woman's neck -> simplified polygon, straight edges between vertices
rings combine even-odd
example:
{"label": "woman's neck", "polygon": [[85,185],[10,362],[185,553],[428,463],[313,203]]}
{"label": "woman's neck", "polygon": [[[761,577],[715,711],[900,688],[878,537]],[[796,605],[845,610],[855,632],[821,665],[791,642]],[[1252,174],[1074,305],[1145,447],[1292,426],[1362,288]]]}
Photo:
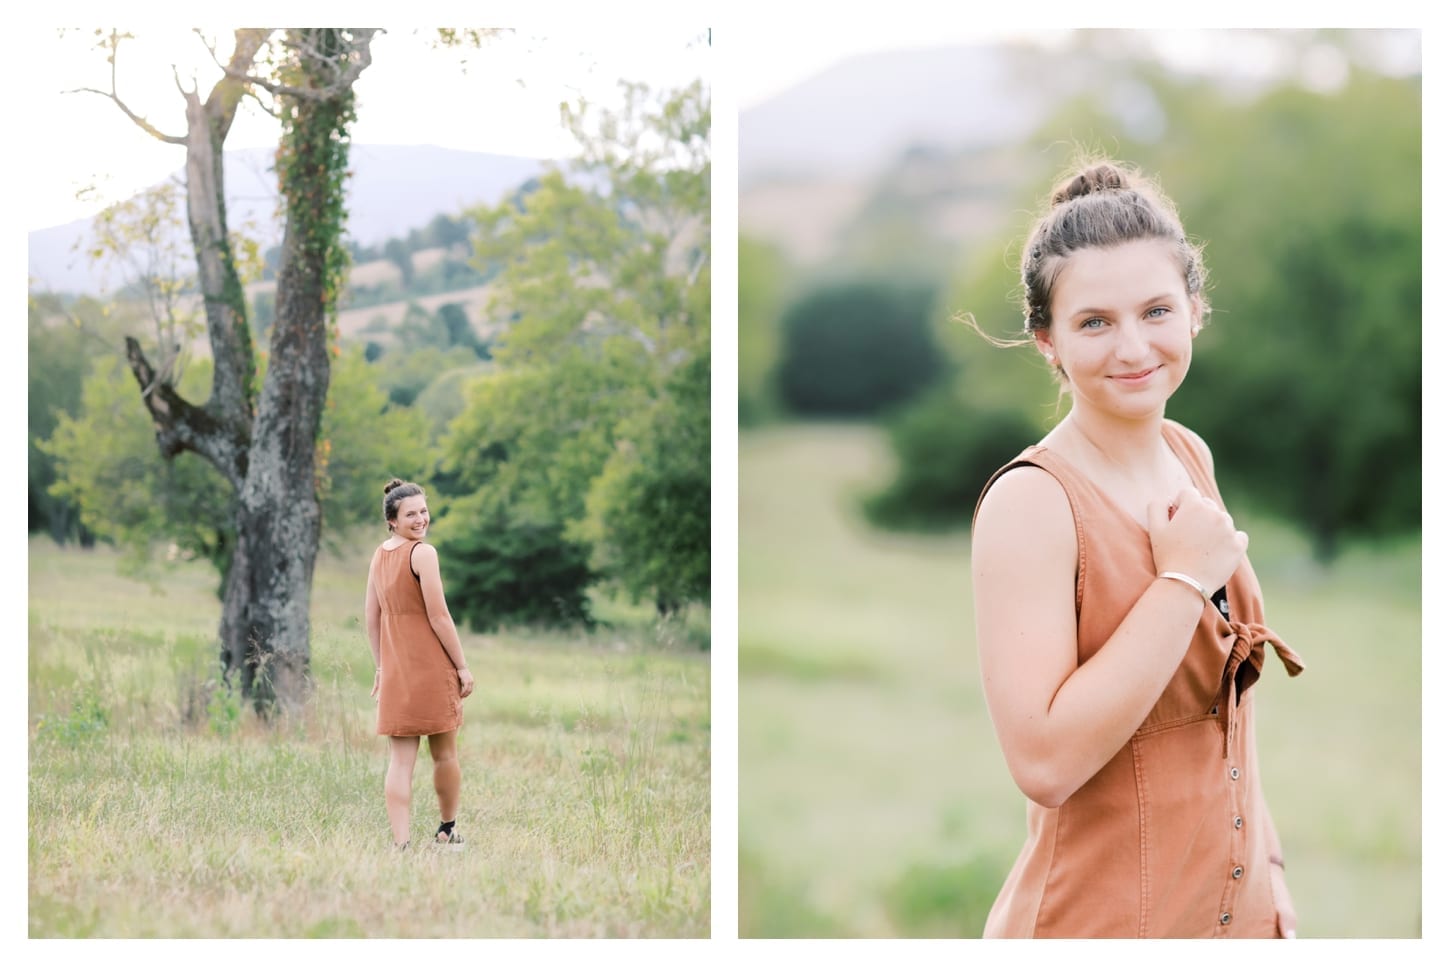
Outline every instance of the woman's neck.
{"label": "woman's neck", "polygon": [[1063,422],[1076,436],[1105,461],[1127,470],[1153,468],[1159,463],[1163,452],[1163,415],[1141,420],[1117,420],[1074,408]]}

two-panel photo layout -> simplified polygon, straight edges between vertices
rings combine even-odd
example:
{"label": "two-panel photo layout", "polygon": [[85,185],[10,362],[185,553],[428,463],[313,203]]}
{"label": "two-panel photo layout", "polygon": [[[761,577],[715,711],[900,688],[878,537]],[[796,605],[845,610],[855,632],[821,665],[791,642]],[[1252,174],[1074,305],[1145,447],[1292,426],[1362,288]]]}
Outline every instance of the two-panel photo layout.
{"label": "two-panel photo layout", "polygon": [[526,28],[24,28],[37,122],[21,211],[27,233],[27,939],[700,939],[707,958],[757,939],[1422,938],[1422,49],[1419,29],[1005,29],[898,20],[827,31],[624,23]]}

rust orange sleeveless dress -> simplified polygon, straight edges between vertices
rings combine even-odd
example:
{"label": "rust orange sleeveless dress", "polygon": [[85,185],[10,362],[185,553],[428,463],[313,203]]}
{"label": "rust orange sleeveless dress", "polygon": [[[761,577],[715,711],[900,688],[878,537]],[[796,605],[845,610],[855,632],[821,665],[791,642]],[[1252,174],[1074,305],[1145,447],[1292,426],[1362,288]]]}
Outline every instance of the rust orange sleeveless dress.
{"label": "rust orange sleeveless dress", "polygon": [[[989,915],[986,937],[1276,937],[1277,916],[1270,889],[1268,816],[1260,789],[1254,732],[1254,685],[1263,667],[1266,643],[1272,645],[1292,677],[1304,664],[1264,623],[1261,589],[1246,557],[1226,586],[1228,616],[1207,605],[1180,667],[1131,740],[1093,777],[1056,809],[1027,801],[1027,839]],[[1086,662],[1104,644],[1157,575],[1147,531],[1069,463],[1045,447],[1032,446],[990,478],[983,492],[1014,466],[1035,465],[1052,475],[1066,491],[1077,530],[1078,663]],[[1163,435],[1201,493],[1223,506],[1206,450],[1180,425],[1165,420]]]}
{"label": "rust orange sleeveless dress", "polygon": [[380,602],[380,679],[378,703],[377,733],[381,735],[430,735],[455,729],[462,725],[461,689],[455,668],[429,622],[420,583],[411,566],[411,554],[418,541],[412,539],[390,550],[379,546],[370,563],[370,577]]}

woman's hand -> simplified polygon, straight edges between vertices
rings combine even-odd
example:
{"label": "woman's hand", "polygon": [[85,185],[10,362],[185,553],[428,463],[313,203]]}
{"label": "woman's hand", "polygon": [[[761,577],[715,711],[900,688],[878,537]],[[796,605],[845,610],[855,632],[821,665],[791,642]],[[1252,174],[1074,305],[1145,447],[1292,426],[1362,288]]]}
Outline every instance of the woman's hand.
{"label": "woman's hand", "polygon": [[380,688],[380,677],[381,671],[380,666],[375,668],[375,676],[371,691],[371,697],[378,699]]}
{"label": "woman's hand", "polygon": [[473,675],[467,667],[457,669],[461,692],[461,698],[466,698],[473,692],[475,683]]}
{"label": "woman's hand", "polygon": [[1271,894],[1277,914],[1277,925],[1280,938],[1295,939],[1297,928],[1297,917],[1286,882],[1283,867],[1271,860],[1269,869]]}
{"label": "woman's hand", "polygon": [[1246,533],[1235,529],[1231,517],[1216,504],[1193,488],[1186,488],[1177,495],[1171,508],[1155,501],[1148,506],[1148,530],[1157,571],[1175,571],[1189,575],[1211,590],[1223,587],[1242,561],[1248,542]]}

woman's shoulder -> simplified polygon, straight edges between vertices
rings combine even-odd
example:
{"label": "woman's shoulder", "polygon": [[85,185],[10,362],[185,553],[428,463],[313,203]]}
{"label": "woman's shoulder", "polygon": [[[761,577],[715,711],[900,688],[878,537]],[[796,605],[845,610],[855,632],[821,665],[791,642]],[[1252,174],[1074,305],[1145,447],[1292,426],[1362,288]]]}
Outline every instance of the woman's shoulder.
{"label": "woman's shoulder", "polygon": [[1178,440],[1197,458],[1203,462],[1211,473],[1213,466],[1213,458],[1212,451],[1200,435],[1185,425],[1173,420],[1164,418],[1165,433],[1171,437]]}
{"label": "woman's shoulder", "polygon": [[1045,534],[1075,533],[1072,510],[1066,489],[1060,479],[1047,468],[1032,462],[1016,462],[1005,467],[996,474],[980,499],[974,519],[974,538],[998,532],[1014,541],[1035,539]]}

